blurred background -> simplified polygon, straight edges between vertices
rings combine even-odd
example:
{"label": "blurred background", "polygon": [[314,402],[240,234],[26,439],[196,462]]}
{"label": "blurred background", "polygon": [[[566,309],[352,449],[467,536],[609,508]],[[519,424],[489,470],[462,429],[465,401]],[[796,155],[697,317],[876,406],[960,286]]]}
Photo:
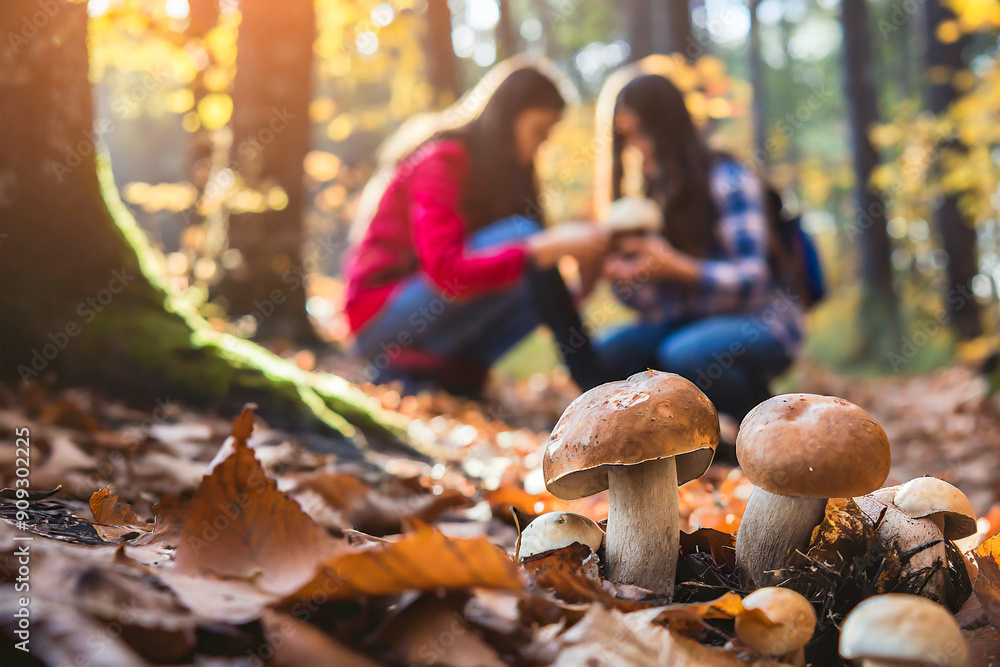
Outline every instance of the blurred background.
{"label": "blurred background", "polygon": [[[107,148],[122,198],[148,234],[169,281],[219,329],[266,342],[279,353],[318,343],[349,344],[341,311],[340,265],[362,189],[376,167],[379,146],[404,120],[454,103],[497,62],[518,52],[549,59],[578,97],[540,156],[543,204],[549,221],[593,217],[596,97],[605,78],[617,68],[654,53],[671,54],[665,70],[686,96],[688,106],[715,146],[737,156],[770,179],[820,247],[831,296],[810,313],[806,363],[861,375],[925,372],[960,359],[982,360],[996,346],[1000,276],[1000,121],[1000,70],[997,66],[1000,0],[536,0],[280,0],[88,0],[91,76],[96,98],[96,135]],[[518,378],[555,366],[556,356],[546,333],[541,331],[505,360],[500,370]],[[629,316],[600,290],[587,304],[590,320],[603,325]],[[290,295],[283,305],[261,300],[274,286]],[[316,362],[308,352],[296,360],[307,369]]]}

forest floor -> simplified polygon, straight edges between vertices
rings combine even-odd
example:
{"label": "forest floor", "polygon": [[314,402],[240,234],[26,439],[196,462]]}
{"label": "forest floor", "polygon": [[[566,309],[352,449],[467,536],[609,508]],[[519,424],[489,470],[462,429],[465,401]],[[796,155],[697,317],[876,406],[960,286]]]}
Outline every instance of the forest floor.
{"label": "forest floor", "polygon": [[[570,510],[600,520],[607,517],[607,494],[567,503],[546,493],[539,468],[549,429],[575,395],[574,385],[557,373],[492,386],[484,403],[465,401],[444,394],[401,396],[391,387],[362,386],[372,398],[409,419],[408,438],[434,459],[428,462],[383,446],[344,459],[311,450],[258,419],[251,435],[251,416],[206,414],[166,402],[149,411],[135,410],[86,390],[0,389],[0,434],[8,442],[30,433],[30,510],[19,531],[14,492],[0,496],[0,646],[4,665],[370,665],[653,665],[681,655],[702,665],[770,664],[732,640],[732,620],[743,608],[720,590],[708,591],[715,605],[693,604],[707,598],[695,591],[677,597],[692,604],[665,607],[646,591],[603,581],[593,559],[563,550],[519,568],[492,545],[513,553],[518,538],[511,506],[524,522],[545,511]],[[860,381],[809,368],[798,370],[793,382],[803,391],[843,396],[868,410],[885,428],[893,448],[889,485],[929,473],[963,489],[982,518],[980,535],[965,542],[963,552],[1000,530],[1000,483],[995,472],[1000,448],[1000,397],[986,397],[986,384],[970,370],[958,367],[926,375]],[[684,549],[715,549],[735,532],[751,487],[738,469],[716,464],[703,478],[681,487],[681,530],[695,535]],[[24,545],[30,546],[30,656],[17,651],[17,612],[26,593],[17,591]],[[987,664],[999,646],[996,633],[975,609],[966,615],[977,664]],[[24,453],[13,447],[0,449],[0,487],[14,488]],[[349,371],[334,357],[313,362],[323,370]],[[812,652],[812,664],[839,664],[836,657]]]}

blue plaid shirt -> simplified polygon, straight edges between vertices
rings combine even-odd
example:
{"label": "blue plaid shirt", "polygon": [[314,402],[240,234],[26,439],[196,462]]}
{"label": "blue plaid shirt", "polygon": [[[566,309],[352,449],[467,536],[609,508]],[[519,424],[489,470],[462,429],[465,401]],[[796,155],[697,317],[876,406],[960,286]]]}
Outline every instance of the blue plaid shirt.
{"label": "blue plaid shirt", "polygon": [[692,288],[683,288],[669,282],[637,281],[625,285],[615,284],[615,290],[622,301],[639,312],[644,322],[672,322],[678,327],[692,321],[723,314],[746,314],[752,322],[768,328],[784,346],[789,355],[795,356],[802,342],[803,312],[799,298],[792,290],[774,280],[768,261],[769,226],[760,179],[732,160],[720,160],[712,169],[710,182],[720,215],[717,230],[717,243],[706,259],[702,260],[700,281]]}

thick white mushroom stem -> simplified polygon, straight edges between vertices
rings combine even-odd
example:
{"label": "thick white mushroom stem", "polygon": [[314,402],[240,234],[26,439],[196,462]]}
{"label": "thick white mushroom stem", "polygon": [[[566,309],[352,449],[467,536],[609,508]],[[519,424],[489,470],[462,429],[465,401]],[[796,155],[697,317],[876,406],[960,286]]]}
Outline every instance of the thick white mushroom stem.
{"label": "thick white mushroom stem", "polygon": [[877,529],[877,539],[886,547],[895,546],[903,563],[900,579],[907,578],[923,570],[928,576],[918,590],[908,591],[948,606],[947,586],[948,580],[947,555],[943,530],[943,520],[937,517],[911,518],[890,504],[886,505],[870,495],[853,499],[873,526],[882,517]]}
{"label": "thick white mushroom stem", "polygon": [[639,586],[661,595],[671,597],[673,593],[675,572],[679,554],[679,520],[677,475],[675,459],[671,457],[634,465],[609,467],[609,514],[605,537],[606,560],[606,577],[611,581]]}
{"label": "thick white mushroom stem", "polygon": [[780,582],[780,577],[773,572],[787,567],[791,557],[797,550],[806,553],[813,530],[824,518],[827,498],[803,498],[774,494],[758,487],[753,489],[746,506],[736,539],[736,561],[756,587],[772,586]]}

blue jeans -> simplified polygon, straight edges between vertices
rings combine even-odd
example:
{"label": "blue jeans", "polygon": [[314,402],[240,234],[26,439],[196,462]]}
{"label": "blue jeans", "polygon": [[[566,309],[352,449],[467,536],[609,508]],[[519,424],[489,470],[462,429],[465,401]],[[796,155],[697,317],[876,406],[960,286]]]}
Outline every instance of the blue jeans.
{"label": "blue jeans", "polygon": [[[413,347],[446,358],[460,357],[474,360],[488,368],[536,328],[540,323],[527,281],[523,279],[512,287],[461,300],[446,296],[421,272],[402,280],[379,314],[357,335],[356,346],[361,356],[371,360],[384,353],[391,357],[394,346]],[[468,250],[479,250],[529,237],[540,229],[536,221],[520,216],[512,216],[485,226],[471,235],[467,243]]]}
{"label": "blue jeans", "polygon": [[651,367],[676,373],[694,382],[713,402],[719,411],[740,419],[758,403],[769,398],[768,383],[788,368],[792,361],[786,349],[760,318],[741,314],[715,316],[683,324],[669,323],[641,323],[624,327],[605,336],[596,343],[598,355],[613,376],[623,378]]}

